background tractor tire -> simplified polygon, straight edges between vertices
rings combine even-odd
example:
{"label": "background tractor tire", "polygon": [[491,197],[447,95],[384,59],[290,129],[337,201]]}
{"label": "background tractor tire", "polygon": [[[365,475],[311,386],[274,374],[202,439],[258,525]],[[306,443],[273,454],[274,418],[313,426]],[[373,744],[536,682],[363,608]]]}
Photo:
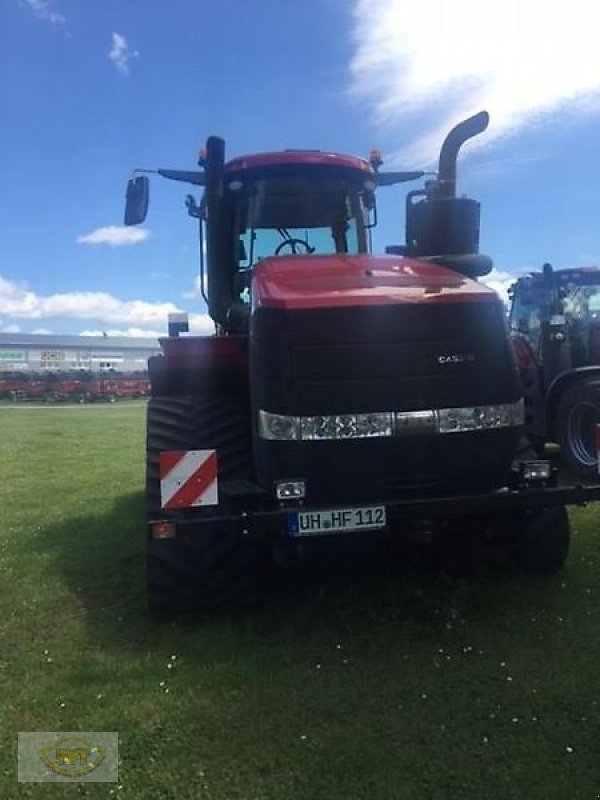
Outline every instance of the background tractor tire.
{"label": "background tractor tire", "polygon": [[568,555],[570,542],[570,528],[566,509],[560,506],[528,511],[499,514],[488,517],[473,517],[460,521],[451,539],[445,542],[441,550],[444,567],[450,574],[464,577],[485,574],[505,574],[548,575],[560,571]]}
{"label": "background tractor tire", "polygon": [[492,541],[498,552],[504,549],[504,562],[512,571],[532,575],[549,575],[559,572],[563,566],[569,553],[570,539],[570,526],[567,511],[563,505],[507,515],[501,520]]}
{"label": "background tractor tire", "polygon": [[598,476],[598,469],[595,439],[595,426],[600,423],[600,381],[597,377],[580,380],[568,387],[558,402],[556,418],[556,437],[561,449],[561,456],[568,467],[578,476],[584,478],[593,478]]}
{"label": "background tractor tire", "polygon": [[523,515],[526,523],[521,535],[515,535],[513,550],[517,568],[527,573],[544,575],[558,573],[563,566],[569,553],[570,541],[570,526],[567,511],[564,506],[557,506],[543,509]]}
{"label": "background tractor tire", "polygon": [[219,485],[225,480],[245,480],[251,477],[252,462],[249,420],[246,407],[236,397],[208,391],[194,395],[175,397],[154,397],[149,401],[147,419],[147,451],[146,500],[148,520],[177,518],[184,514],[186,518],[193,517],[198,523],[198,533],[178,534],[176,538],[154,539],[148,534],[146,552],[148,605],[153,614],[168,615],[188,610],[215,610],[247,607],[256,603],[267,580],[268,559],[257,541],[226,529],[211,520],[215,515],[227,515],[226,501],[220,497],[220,505],[167,513],[161,509],[159,459],[160,451],[169,450],[217,449]]}

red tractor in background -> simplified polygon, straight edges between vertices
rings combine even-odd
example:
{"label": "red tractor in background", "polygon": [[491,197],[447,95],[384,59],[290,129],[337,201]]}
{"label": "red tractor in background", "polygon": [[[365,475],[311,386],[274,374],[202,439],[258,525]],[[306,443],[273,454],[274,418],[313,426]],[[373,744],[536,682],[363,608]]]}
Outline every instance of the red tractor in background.
{"label": "red tractor in background", "polygon": [[[163,355],[149,359],[151,390],[147,423],[147,584],[150,607],[159,613],[199,606],[210,609],[248,603],[262,593],[271,562],[310,551],[317,540],[417,536],[428,540],[488,541],[514,564],[531,571],[548,572],[561,568],[570,546],[566,504],[600,498],[600,487],[555,487],[551,465],[520,445],[523,438],[523,391],[498,296],[474,279],[490,271],[492,261],[479,253],[479,203],[456,195],[456,163],[460,146],[488,126],[485,111],[454,127],[442,146],[437,177],[407,197],[407,241],[381,256],[371,255],[371,230],[376,222],[376,189],[424,176],[422,172],[383,172],[377,153],[369,160],[326,152],[291,150],[226,159],[223,139],[210,136],[198,171],[156,170],[161,176],[205,188],[200,202],[188,194],[187,212],[199,221],[201,285],[217,334],[211,337],[171,336],[161,340]],[[148,178],[139,169],[127,185],[126,224],[143,222],[148,208]]]}
{"label": "red tractor in background", "polygon": [[517,361],[521,369],[525,388],[526,426],[529,436],[541,446],[547,440],[560,444],[561,455],[570,469],[581,478],[598,478],[598,442],[596,431],[600,421],[600,269],[596,267],[554,270],[550,264],[545,264],[542,271],[531,273],[519,279],[511,289],[510,327]]}

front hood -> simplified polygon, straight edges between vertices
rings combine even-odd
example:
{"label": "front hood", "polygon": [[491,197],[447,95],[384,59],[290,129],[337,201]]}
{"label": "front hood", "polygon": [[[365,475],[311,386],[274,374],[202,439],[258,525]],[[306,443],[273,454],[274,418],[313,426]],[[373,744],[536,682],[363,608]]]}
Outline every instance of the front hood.
{"label": "front hood", "polygon": [[398,256],[338,255],[267,257],[255,267],[252,282],[252,308],[306,309],[376,305],[426,304],[444,304],[456,302],[500,302],[492,289],[440,265]]}

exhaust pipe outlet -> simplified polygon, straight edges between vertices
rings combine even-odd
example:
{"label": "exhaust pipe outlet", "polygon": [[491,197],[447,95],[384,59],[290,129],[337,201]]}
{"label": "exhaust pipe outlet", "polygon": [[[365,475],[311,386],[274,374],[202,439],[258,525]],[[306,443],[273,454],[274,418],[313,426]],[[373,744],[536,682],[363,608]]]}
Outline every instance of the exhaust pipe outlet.
{"label": "exhaust pipe outlet", "polygon": [[487,111],[482,111],[458,124],[448,133],[440,151],[438,173],[438,181],[439,185],[437,197],[456,197],[456,190],[457,159],[460,149],[465,142],[486,130],[489,123],[489,115]]}

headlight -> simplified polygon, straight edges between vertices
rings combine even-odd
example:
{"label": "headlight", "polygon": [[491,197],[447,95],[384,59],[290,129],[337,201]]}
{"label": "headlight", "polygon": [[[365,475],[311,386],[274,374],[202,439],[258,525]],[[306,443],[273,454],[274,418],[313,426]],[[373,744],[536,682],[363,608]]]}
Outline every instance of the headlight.
{"label": "headlight", "polygon": [[300,418],[300,438],[305,440],[369,438],[391,436],[393,431],[393,413],[372,413],[370,414],[354,414],[313,416]]}
{"label": "headlight", "polygon": [[392,412],[380,413],[328,415],[321,415],[301,417],[287,416],[259,410],[259,434],[262,438],[274,440],[323,440],[369,438],[392,436],[394,416]]}
{"label": "headlight", "polygon": [[283,415],[260,410],[258,424],[259,434],[263,439],[276,440],[333,440],[390,437],[394,435],[463,432],[494,429],[522,425],[524,421],[524,405],[522,399],[515,403],[484,406],[396,412],[380,412],[353,414],[319,415],[301,417]]}
{"label": "headlight", "polygon": [[549,480],[552,476],[552,470],[550,461],[540,460],[535,460],[533,461],[524,461],[520,463],[520,471],[522,479],[528,482],[537,482]]}
{"label": "headlight", "polygon": [[285,501],[286,500],[292,500],[303,499],[306,495],[306,482],[303,480],[285,480],[276,482],[275,489],[277,499]]}
{"label": "headlight", "polygon": [[294,440],[299,438],[299,417],[274,414],[260,409],[258,423],[259,437],[272,440]]}
{"label": "headlight", "polygon": [[444,409],[439,410],[438,414],[439,424],[439,433],[461,432],[500,428],[522,425],[524,421],[524,410],[523,399],[516,403],[495,405]]}

